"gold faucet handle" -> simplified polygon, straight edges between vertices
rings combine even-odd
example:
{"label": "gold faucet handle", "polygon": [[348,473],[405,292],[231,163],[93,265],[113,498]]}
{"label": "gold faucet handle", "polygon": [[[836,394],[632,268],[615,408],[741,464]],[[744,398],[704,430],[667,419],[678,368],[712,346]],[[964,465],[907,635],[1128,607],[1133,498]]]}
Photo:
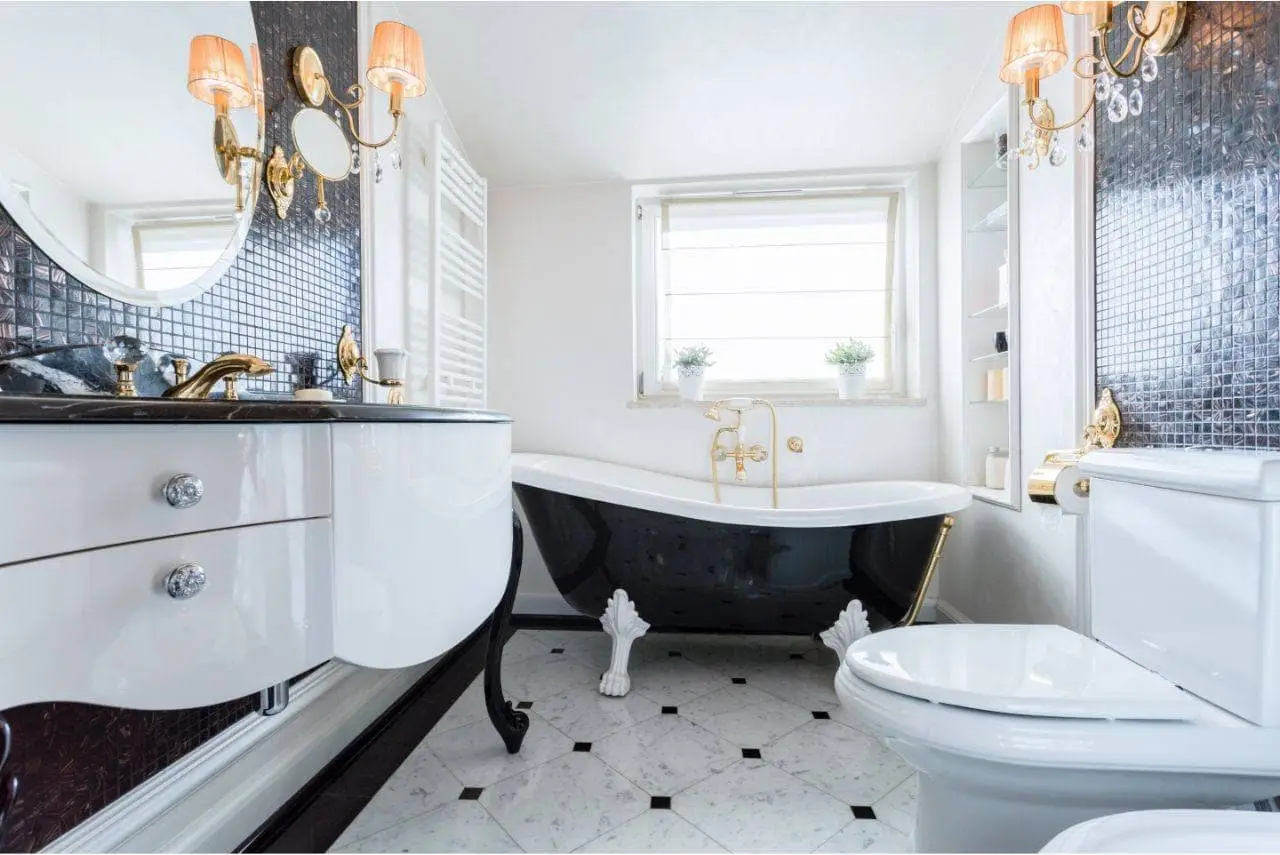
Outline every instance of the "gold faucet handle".
{"label": "gold faucet handle", "polygon": [[175,381],[175,385],[183,383],[188,379],[190,364],[189,359],[178,357],[172,358],[172,364],[174,371]]}
{"label": "gold faucet handle", "polygon": [[117,374],[116,385],[116,397],[123,398],[138,398],[134,377],[134,373],[138,363],[130,363],[121,361],[113,363]]}
{"label": "gold faucet handle", "polygon": [[227,400],[239,400],[238,387],[237,381],[240,375],[235,374],[224,377],[225,392],[223,397]]}

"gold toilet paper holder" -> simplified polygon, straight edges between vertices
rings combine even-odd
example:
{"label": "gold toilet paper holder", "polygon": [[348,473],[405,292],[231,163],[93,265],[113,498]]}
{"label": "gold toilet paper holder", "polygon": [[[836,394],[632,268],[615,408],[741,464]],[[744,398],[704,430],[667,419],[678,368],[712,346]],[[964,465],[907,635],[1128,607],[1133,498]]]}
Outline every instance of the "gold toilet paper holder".
{"label": "gold toilet paper holder", "polygon": [[[1047,454],[1041,464],[1030,473],[1027,486],[1029,498],[1033,502],[1052,505],[1059,505],[1055,492],[1056,483],[1063,471],[1076,465],[1083,456],[1096,449],[1114,447],[1121,433],[1123,421],[1110,388],[1104,388],[1094,409],[1092,422],[1084,428],[1084,444],[1079,449],[1052,451]],[[1072,487],[1073,493],[1082,498],[1087,497],[1090,489],[1089,478],[1079,478]]]}

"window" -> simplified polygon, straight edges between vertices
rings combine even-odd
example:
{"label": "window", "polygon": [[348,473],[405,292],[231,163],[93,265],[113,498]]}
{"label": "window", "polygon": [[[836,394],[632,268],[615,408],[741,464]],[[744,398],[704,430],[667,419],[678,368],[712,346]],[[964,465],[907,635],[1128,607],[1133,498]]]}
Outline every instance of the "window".
{"label": "window", "polygon": [[901,188],[659,197],[638,202],[637,267],[638,349],[643,394],[674,387],[673,355],[679,348],[702,344],[712,349],[715,365],[707,371],[709,388],[729,393],[754,391],[831,392],[834,370],[823,361],[826,350],[852,337],[867,342],[877,354],[868,367],[868,388],[890,393],[901,389],[901,302],[898,298]]}
{"label": "window", "polygon": [[197,279],[216,263],[226,249],[231,234],[235,228],[235,222],[222,218],[202,221],[187,221],[139,223],[133,226],[135,252],[139,286],[151,290],[167,290],[184,286]]}

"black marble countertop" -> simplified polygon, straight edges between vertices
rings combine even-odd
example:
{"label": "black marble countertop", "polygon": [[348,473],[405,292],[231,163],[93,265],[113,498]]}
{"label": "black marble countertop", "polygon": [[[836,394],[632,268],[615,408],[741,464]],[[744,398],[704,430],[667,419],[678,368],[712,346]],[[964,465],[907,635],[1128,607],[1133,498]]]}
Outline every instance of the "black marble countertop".
{"label": "black marble countertop", "polygon": [[201,401],[143,398],[124,399],[98,396],[69,396],[55,395],[33,396],[0,394],[0,423],[199,423],[242,422],[254,423],[351,422],[503,423],[509,423],[512,419],[505,414],[489,411],[435,408],[409,405],[358,404],[339,401],[317,402],[286,400],[213,400]]}

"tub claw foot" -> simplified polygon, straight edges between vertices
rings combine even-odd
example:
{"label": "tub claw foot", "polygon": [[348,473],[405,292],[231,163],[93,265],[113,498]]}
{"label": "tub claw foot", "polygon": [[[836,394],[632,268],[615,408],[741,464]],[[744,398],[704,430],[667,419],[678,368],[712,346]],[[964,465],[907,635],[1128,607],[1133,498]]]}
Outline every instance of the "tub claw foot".
{"label": "tub claw foot", "polygon": [[832,626],[819,635],[823,643],[835,652],[840,662],[844,661],[848,648],[860,638],[870,633],[870,629],[866,611],[858,599],[853,599],[839,615]]}
{"label": "tub claw foot", "polygon": [[630,678],[628,672],[628,661],[633,642],[648,631],[650,624],[641,618],[633,603],[623,589],[617,589],[610,598],[605,611],[600,620],[604,631],[613,639],[610,667],[602,676],[599,688],[600,693],[607,696],[622,697],[630,691]]}

